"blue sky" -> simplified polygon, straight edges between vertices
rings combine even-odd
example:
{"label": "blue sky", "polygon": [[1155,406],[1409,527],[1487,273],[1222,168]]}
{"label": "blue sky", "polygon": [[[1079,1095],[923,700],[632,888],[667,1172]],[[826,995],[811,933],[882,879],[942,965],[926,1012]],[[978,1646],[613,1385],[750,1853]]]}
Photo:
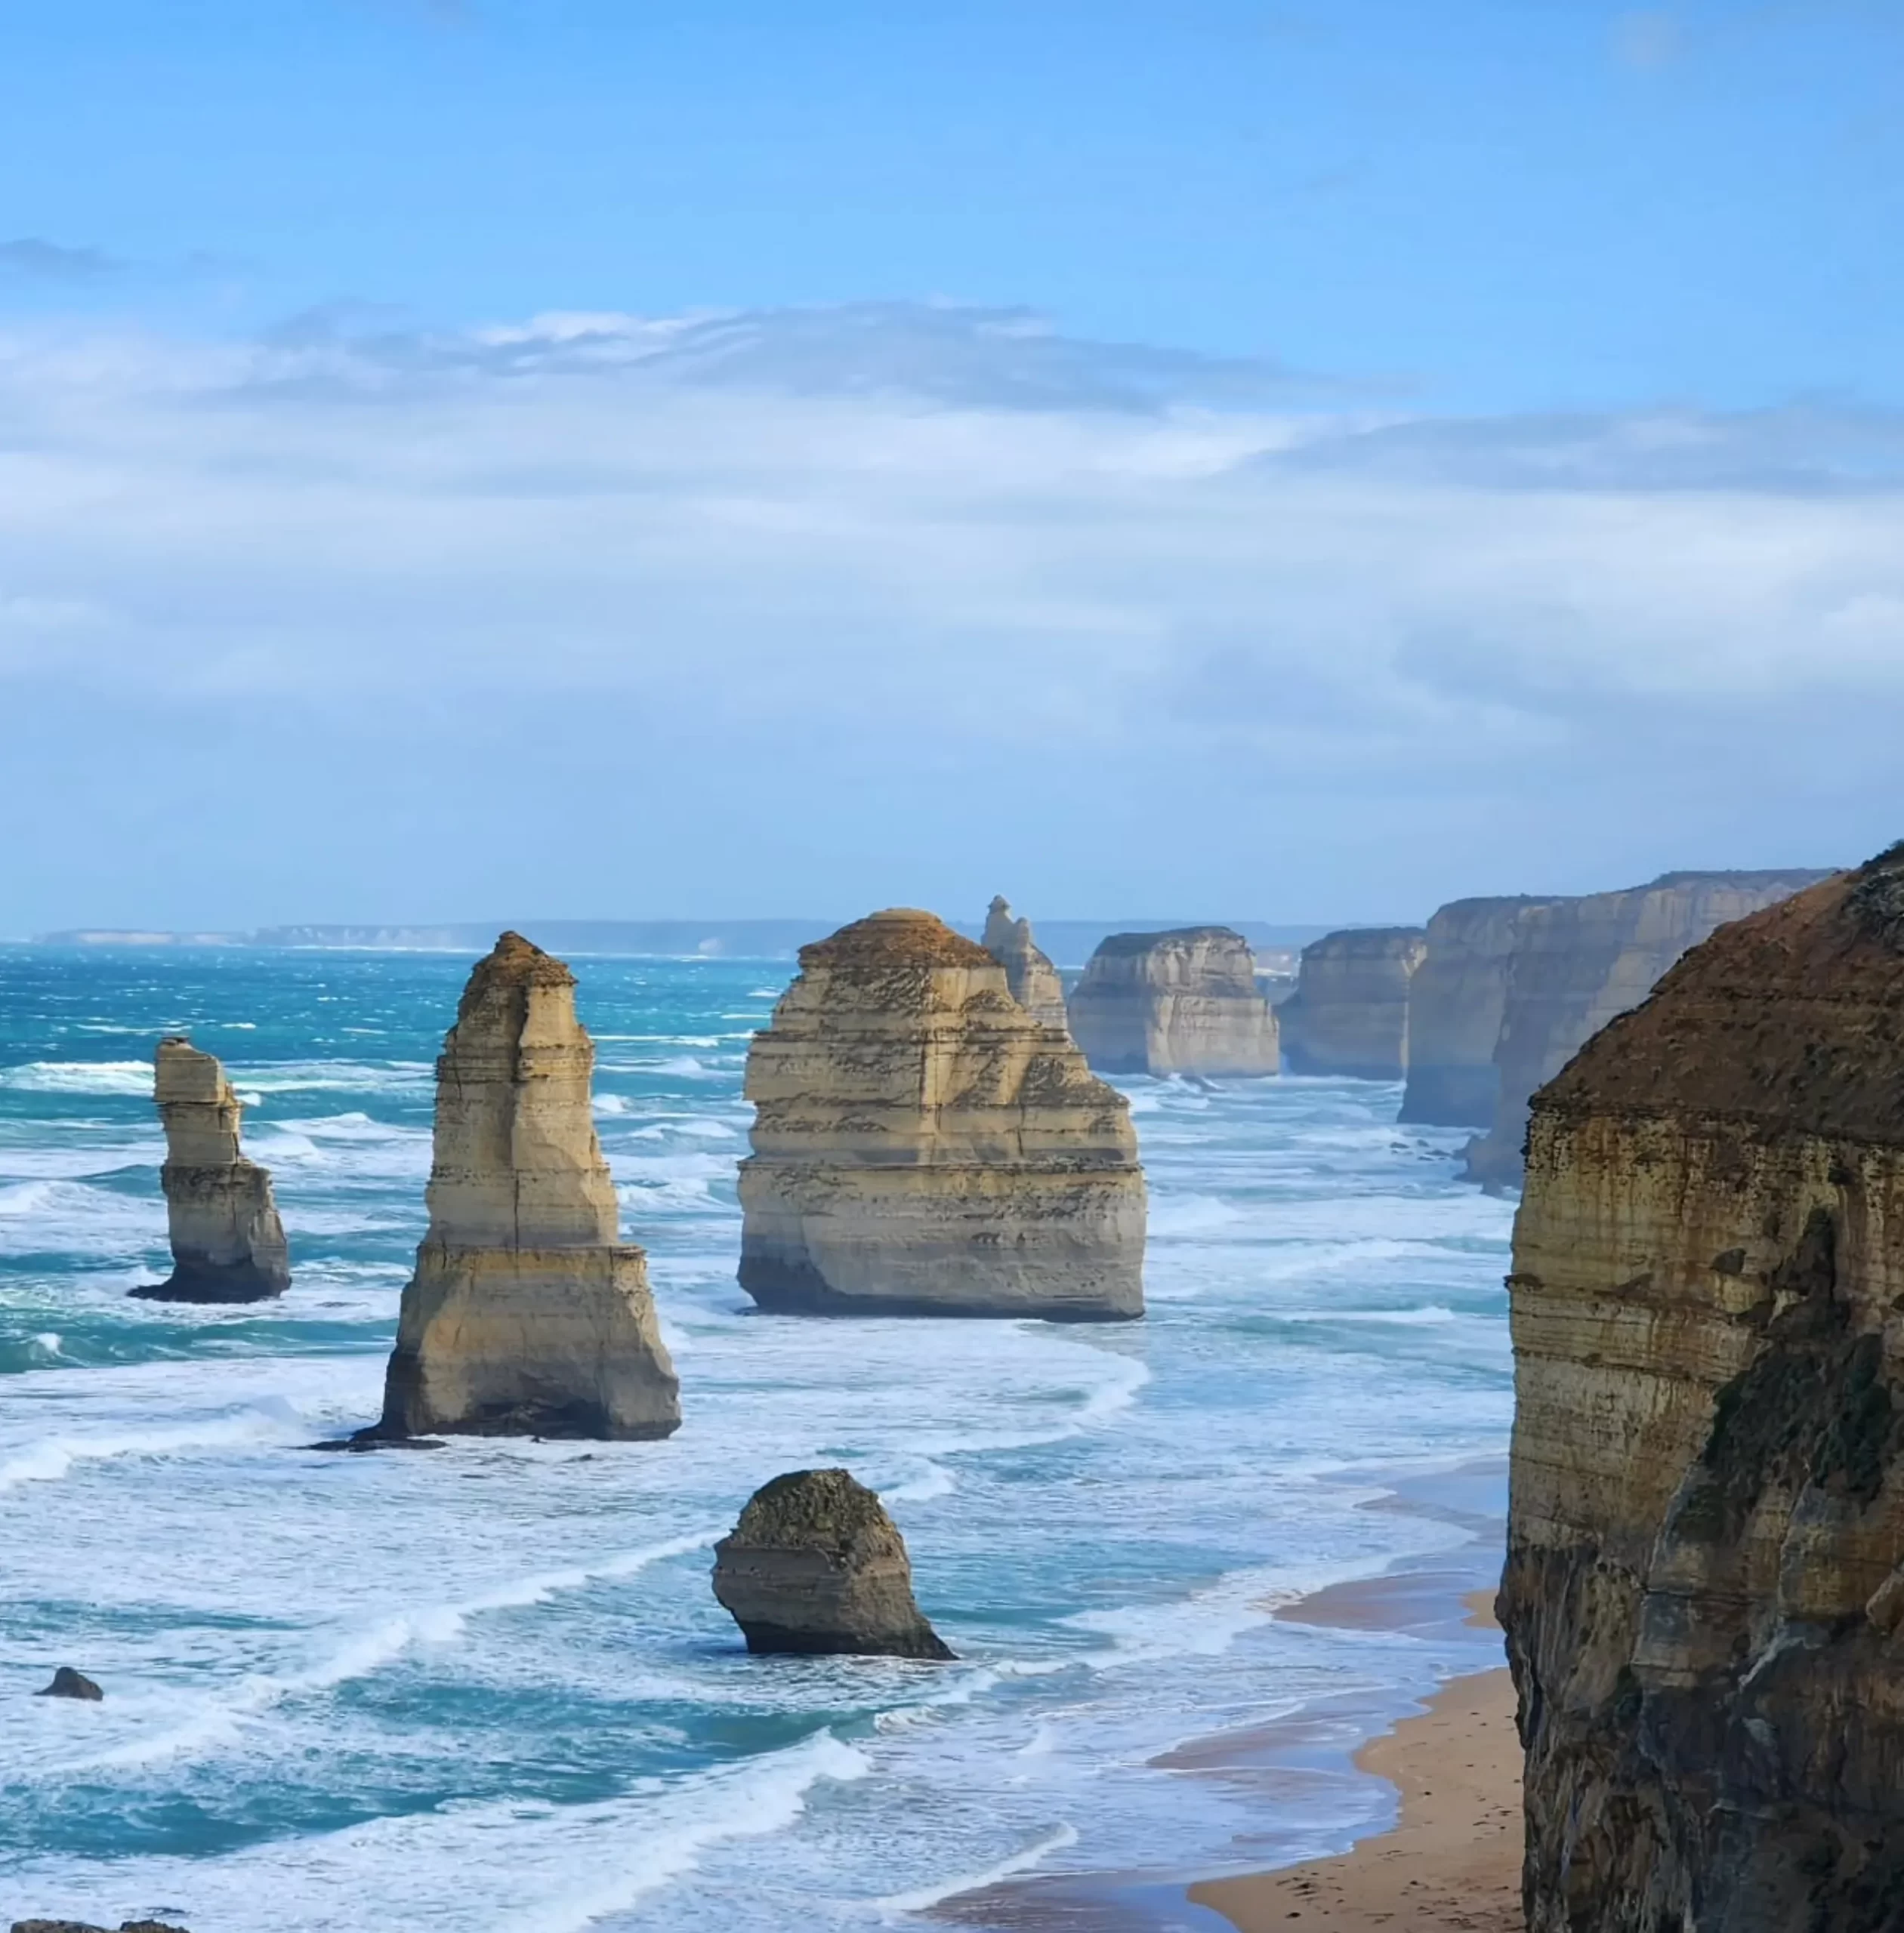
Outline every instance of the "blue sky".
{"label": "blue sky", "polygon": [[1611,886],[1674,865],[1850,861],[1895,835],[1903,655],[1904,14],[1893,5],[1244,4],[1242,0],[964,0],[954,5],[594,0],[14,0],[0,29],[0,696],[23,834],[0,853],[0,933],[80,922],[838,912],[903,899],[966,911],[1002,889],[1035,917],[1140,912],[1322,921],[1417,917],[1458,893]]}

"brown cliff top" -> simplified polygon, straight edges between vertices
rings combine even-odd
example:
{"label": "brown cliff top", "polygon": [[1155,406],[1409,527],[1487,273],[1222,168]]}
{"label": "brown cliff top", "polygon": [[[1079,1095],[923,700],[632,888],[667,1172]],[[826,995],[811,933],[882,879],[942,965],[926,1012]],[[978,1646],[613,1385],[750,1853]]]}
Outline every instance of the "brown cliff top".
{"label": "brown cliff top", "polygon": [[474,968],[463,998],[465,1005],[480,993],[501,986],[574,985],[574,975],[565,963],[511,930],[500,935],[494,948]]}
{"label": "brown cliff top", "polygon": [[827,939],[801,948],[798,957],[803,972],[820,966],[868,968],[997,966],[992,955],[980,945],[957,933],[935,915],[915,908],[893,908],[881,911],[843,927]]}
{"label": "brown cliff top", "polygon": [[1214,941],[1233,942],[1239,948],[1247,945],[1242,936],[1233,930],[1222,926],[1205,926],[1161,931],[1116,933],[1106,936],[1095,951],[1108,957],[1132,955],[1171,948],[1188,948],[1198,943]]}

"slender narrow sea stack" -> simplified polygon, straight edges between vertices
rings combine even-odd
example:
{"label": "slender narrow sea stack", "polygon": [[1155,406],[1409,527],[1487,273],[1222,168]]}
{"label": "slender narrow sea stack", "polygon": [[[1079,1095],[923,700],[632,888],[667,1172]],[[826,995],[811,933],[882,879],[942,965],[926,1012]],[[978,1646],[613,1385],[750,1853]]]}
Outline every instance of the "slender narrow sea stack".
{"label": "slender narrow sea stack", "polygon": [[1302,951],[1298,991],[1276,1011],[1283,1064],[1286,1071],[1296,1074],[1337,1075],[1375,1081],[1404,1079],[1410,1062],[1410,989],[1426,950],[1424,933],[1419,927],[1353,929],[1326,936]]}
{"label": "slender narrow sea stack", "polygon": [[511,932],[473,970],[439,1062],[429,1228],[403,1300],[381,1423],[367,1435],[372,1441],[440,1432],[617,1439],[664,1438],[678,1426],[677,1382],[658,1329],[641,1248],[619,1242],[618,1202],[590,1116],[593,1044],[575,1016],[573,975],[563,963]]}
{"label": "slender narrow sea stack", "polygon": [[1069,1037],[1034,1019],[1010,994],[1004,970],[989,953],[925,912],[899,909],[874,914],[801,951],[801,972],[750,1050],[745,1092],[757,1109],[751,1157],[741,1164],[742,1285],[763,1308],[782,1312],[1125,1319],[1141,1315],[1146,1192],[1126,1101],[1090,1072]]}
{"label": "slender narrow sea stack", "polygon": [[1239,1076],[1274,1074],[1279,1067],[1276,1013],[1258,988],[1254,957],[1242,936],[1224,927],[1200,927],[1161,933],[1115,934],[1101,942],[1069,1002],[1071,1031],[1092,1067],[1109,1072]]}
{"label": "slender narrow sea stack", "polygon": [[1060,976],[1051,961],[1035,945],[1029,920],[1014,917],[1008,902],[1001,896],[990,903],[982,944],[1005,969],[1008,986],[1014,999],[1044,1025],[1066,1028],[1068,1025],[1064,995]]}
{"label": "slender narrow sea stack", "polygon": [[1865,866],[1720,931],[1677,966],[1645,1005],[1610,1025],[1535,1100],[1510,1284],[1517,1378],[1508,1556],[1499,1605],[1520,1694],[1526,1810],[1526,1894],[1532,1933],[1893,1933],[1904,1922],[1904,845]]}
{"label": "slender narrow sea stack", "polygon": [[174,1272],[165,1283],[136,1288],[131,1293],[143,1299],[209,1303],[240,1303],[272,1299],[283,1293],[290,1281],[288,1245],[274,1201],[269,1171],[245,1158],[239,1149],[242,1106],[214,1056],[196,1050],[181,1035],[162,1039],[156,1053],[156,1099],[167,1142],[167,1156],[161,1170]]}

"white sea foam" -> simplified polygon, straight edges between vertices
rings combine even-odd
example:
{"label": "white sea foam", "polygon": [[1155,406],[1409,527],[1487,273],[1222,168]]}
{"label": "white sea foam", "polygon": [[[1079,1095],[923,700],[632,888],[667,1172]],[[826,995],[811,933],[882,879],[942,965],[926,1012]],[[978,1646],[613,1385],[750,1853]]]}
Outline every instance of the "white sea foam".
{"label": "white sea foam", "polygon": [[85,1463],[132,1458],[169,1457],[247,1444],[280,1443],[297,1440],[297,1426],[281,1411],[258,1410],[177,1429],[134,1432],[119,1435],[91,1437],[56,1436],[18,1451],[0,1466],[0,1492],[23,1484],[59,1481]]}
{"label": "white sea foam", "polygon": [[886,1916],[922,1913],[958,1894],[975,1891],[1035,1869],[1055,1853],[1076,1845],[1079,1836],[1075,1828],[1063,1823],[1029,1845],[980,1872],[969,1873],[919,1889],[886,1897],[875,1904]]}
{"label": "white sea foam", "polygon": [[0,1087],[25,1093],[150,1096],[154,1090],[155,1070],[151,1060],[100,1062],[37,1062],[0,1070]]}

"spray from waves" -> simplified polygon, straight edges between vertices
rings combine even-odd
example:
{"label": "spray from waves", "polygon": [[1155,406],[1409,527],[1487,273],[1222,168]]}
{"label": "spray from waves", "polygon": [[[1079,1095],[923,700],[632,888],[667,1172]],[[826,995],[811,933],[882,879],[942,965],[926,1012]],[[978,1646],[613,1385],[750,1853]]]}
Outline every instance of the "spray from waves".
{"label": "spray from waves", "polygon": [[184,1429],[94,1438],[55,1438],[35,1445],[0,1466],[0,1493],[26,1482],[58,1481],[84,1463],[130,1457],[159,1457],[252,1443],[290,1443],[299,1441],[308,1432],[282,1411],[255,1409],[210,1423]]}
{"label": "spray from waves", "polygon": [[1040,1839],[983,1872],[962,1876],[918,1890],[884,1898],[875,1904],[885,1918],[924,1912],[957,1895],[976,1891],[1037,1867],[1053,1854],[1077,1844],[1079,1834],[1069,1824],[1062,1824]]}

